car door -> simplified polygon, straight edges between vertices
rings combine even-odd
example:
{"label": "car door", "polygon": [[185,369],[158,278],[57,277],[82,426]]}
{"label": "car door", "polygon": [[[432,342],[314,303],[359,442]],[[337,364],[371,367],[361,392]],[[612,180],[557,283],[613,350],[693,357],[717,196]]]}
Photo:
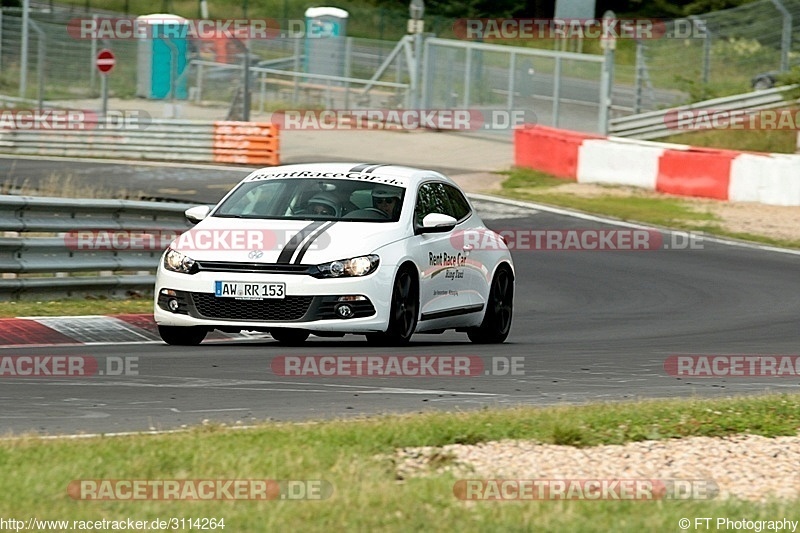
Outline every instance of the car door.
{"label": "car door", "polygon": [[465,290],[469,293],[471,305],[484,304],[486,300],[485,296],[488,291],[487,284],[488,266],[493,262],[492,251],[483,248],[483,237],[486,231],[480,219],[473,212],[469,202],[461,191],[456,187],[450,184],[444,183],[443,188],[448,197],[450,209],[449,215],[454,217],[458,222],[457,226],[451,233],[451,241],[454,248],[462,253],[465,259],[462,285],[469,288]]}
{"label": "car door", "polygon": [[468,311],[473,300],[469,279],[465,267],[467,255],[460,245],[452,237],[454,231],[424,233],[420,232],[422,220],[427,214],[436,213],[452,215],[453,211],[449,197],[443,183],[438,181],[429,181],[420,184],[417,191],[414,215],[415,238],[414,259],[420,269],[420,293],[421,321],[460,315]]}

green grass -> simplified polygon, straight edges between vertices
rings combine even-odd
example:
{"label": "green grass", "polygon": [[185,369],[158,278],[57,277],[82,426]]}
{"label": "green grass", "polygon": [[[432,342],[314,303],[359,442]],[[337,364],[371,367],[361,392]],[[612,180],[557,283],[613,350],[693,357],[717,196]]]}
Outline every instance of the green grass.
{"label": "green grass", "polygon": [[[469,413],[434,413],[388,416],[356,421],[328,421],[315,424],[266,424],[253,429],[235,431],[211,424],[178,434],[71,440],[41,440],[33,438],[0,441],[0,463],[4,468],[4,516],[75,520],[132,518],[144,521],[172,516],[225,518],[225,531],[261,531],[302,524],[303,530],[392,531],[527,531],[534,527],[546,531],[672,531],[681,516],[745,516],[749,519],[797,516],[796,501],[756,504],[741,501],[627,502],[612,501],[526,502],[481,502],[469,505],[453,497],[453,474],[398,480],[391,457],[399,447],[482,442],[508,438],[586,446],[697,435],[718,436],[745,433],[767,436],[795,435],[800,424],[800,396],[774,395],[736,399],[652,401],[570,407],[493,409]],[[333,485],[333,497],[322,501],[195,501],[74,501],[66,494],[70,481],[83,479],[250,479],[325,480]],[[442,455],[441,464],[448,464],[448,457]]]}
{"label": "green grass", "polygon": [[3,302],[0,306],[0,318],[24,316],[62,316],[85,315],[100,315],[152,313],[153,309],[153,302],[150,298],[124,300],[100,298],[86,298],[84,299],[68,299],[48,301],[26,300]]}
{"label": "green grass", "polygon": [[631,221],[677,229],[704,233],[788,248],[800,248],[800,241],[774,238],[768,235],[735,232],[727,231],[720,226],[721,220],[708,210],[698,210],[695,204],[683,199],[666,196],[662,197],[653,197],[645,191],[634,191],[632,196],[619,196],[610,193],[618,187],[608,186],[609,194],[590,197],[583,197],[572,194],[558,193],[558,187],[572,182],[535,170],[523,168],[516,168],[505,173],[508,177],[502,184],[500,195],[516,199],[533,201],[611,217],[626,221]]}
{"label": "green grass", "polygon": [[783,153],[794,154],[796,150],[797,130],[708,130],[707,131],[685,132],[658,140],[662,142],[686,144],[699,147],[721,148],[734,150],[773,153]]}

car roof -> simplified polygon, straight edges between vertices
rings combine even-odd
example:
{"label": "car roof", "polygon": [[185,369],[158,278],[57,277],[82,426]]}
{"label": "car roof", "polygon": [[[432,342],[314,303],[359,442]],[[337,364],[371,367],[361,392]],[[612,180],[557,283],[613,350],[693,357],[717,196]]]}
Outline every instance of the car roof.
{"label": "car roof", "polygon": [[327,163],[312,163],[294,164],[271,167],[265,167],[254,171],[242,181],[257,181],[276,178],[294,178],[361,179],[405,188],[433,178],[456,185],[451,179],[436,171],[399,165],[351,162],[331,162]]}

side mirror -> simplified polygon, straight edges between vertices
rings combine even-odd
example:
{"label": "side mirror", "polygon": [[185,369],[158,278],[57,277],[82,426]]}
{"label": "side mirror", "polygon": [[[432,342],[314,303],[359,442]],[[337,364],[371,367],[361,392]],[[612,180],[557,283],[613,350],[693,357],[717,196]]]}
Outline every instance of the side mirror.
{"label": "side mirror", "polygon": [[454,217],[439,213],[430,213],[423,218],[420,233],[442,233],[450,231],[455,228],[457,221]]}
{"label": "side mirror", "polygon": [[189,208],[185,210],[185,216],[190,222],[197,223],[206,218],[210,211],[211,211],[211,207],[207,205],[202,205]]}

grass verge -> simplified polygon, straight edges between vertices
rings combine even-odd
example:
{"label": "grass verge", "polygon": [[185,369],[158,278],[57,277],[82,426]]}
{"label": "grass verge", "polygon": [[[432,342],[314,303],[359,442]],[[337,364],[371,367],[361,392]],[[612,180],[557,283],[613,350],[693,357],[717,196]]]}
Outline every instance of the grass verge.
{"label": "grass verge", "polygon": [[800,248],[800,241],[776,238],[765,235],[728,231],[722,227],[721,220],[707,209],[698,209],[698,205],[688,200],[668,196],[654,197],[650,191],[633,191],[631,195],[613,194],[621,187],[607,186],[609,195],[583,196],[558,192],[558,188],[574,182],[561,179],[539,171],[522,168],[516,168],[505,173],[508,177],[502,184],[500,195],[515,199],[533,201],[611,217],[626,221],[631,221],[689,231],[699,232],[788,248]]}
{"label": "grass verge", "polygon": [[27,316],[62,316],[85,315],[106,315],[136,313],[153,313],[153,303],[151,299],[132,299],[124,300],[93,298],[85,299],[68,299],[49,301],[24,300],[4,302],[0,307],[0,318]]}
{"label": "grass verge", "polygon": [[[763,504],[732,500],[640,502],[621,501],[463,502],[453,496],[454,477],[450,474],[398,480],[391,457],[396,449],[411,446],[472,443],[511,438],[557,443],[568,433],[572,444],[583,446],[698,435],[713,436],[748,433],[766,436],[796,435],[800,422],[800,395],[772,395],[755,397],[711,400],[694,399],[542,408],[487,409],[470,413],[433,413],[387,416],[355,421],[328,421],[315,424],[268,424],[239,432],[216,425],[202,426],[183,433],[72,440],[41,440],[34,437],[0,441],[0,463],[4,468],[4,517],[74,520],[125,519],[147,520],[172,517],[225,518],[225,531],[262,531],[301,523],[307,531],[328,531],[335,527],[351,531],[529,531],[533,528],[545,531],[676,531],[681,517],[710,516],[745,517],[750,520],[797,516],[797,501],[773,501]],[[102,479],[240,479],[325,480],[333,486],[333,496],[323,501],[74,501],[66,492],[71,480]]]}
{"label": "grass verge", "polygon": [[781,153],[792,154],[796,153],[797,132],[793,130],[768,130],[711,130],[682,133],[659,139],[659,142],[686,144],[693,146],[700,147],[769,153]]}

